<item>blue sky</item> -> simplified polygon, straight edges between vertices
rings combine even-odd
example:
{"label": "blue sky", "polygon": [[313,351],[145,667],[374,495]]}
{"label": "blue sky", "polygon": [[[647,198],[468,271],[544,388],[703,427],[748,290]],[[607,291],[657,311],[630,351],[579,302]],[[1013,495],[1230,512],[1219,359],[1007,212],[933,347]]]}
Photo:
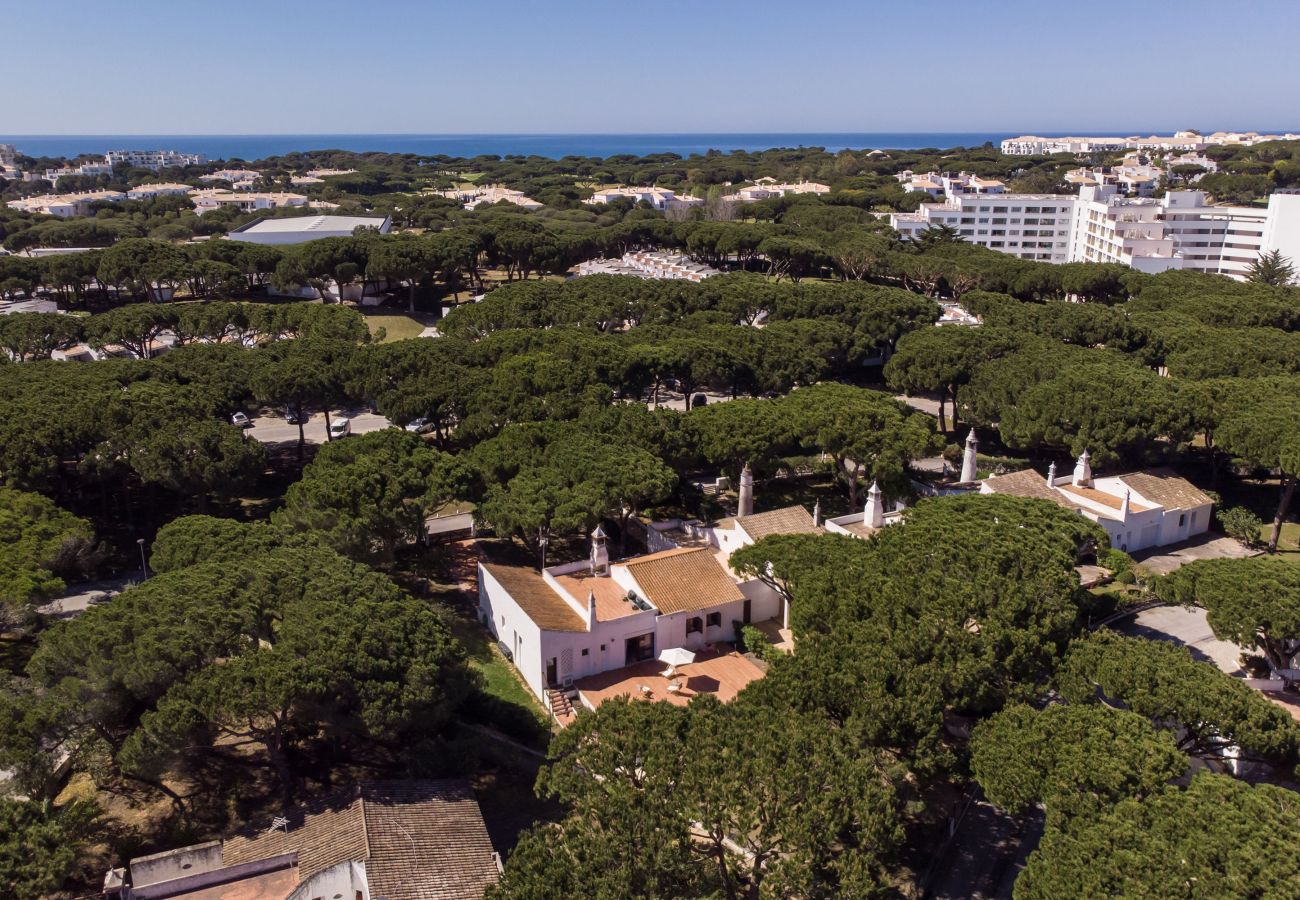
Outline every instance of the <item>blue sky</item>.
{"label": "blue sky", "polygon": [[1300,68],[1293,63],[1300,8],[1293,0],[1068,3],[1057,0],[806,0],[796,3],[761,0],[361,0],[225,0],[216,4],[177,0],[61,0],[57,5],[1,0],[6,97],[0,105],[0,131],[11,134],[707,132],[892,131],[1080,131],[1195,128],[1300,128]]}

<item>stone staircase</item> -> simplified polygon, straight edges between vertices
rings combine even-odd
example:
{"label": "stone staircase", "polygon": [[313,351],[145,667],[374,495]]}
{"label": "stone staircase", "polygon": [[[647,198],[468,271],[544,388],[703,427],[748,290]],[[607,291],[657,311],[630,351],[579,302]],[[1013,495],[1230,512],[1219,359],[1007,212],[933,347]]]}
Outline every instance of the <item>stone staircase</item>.
{"label": "stone staircase", "polygon": [[560,689],[549,689],[547,693],[548,706],[552,714],[560,724],[565,725],[575,717],[575,712],[570,698]]}

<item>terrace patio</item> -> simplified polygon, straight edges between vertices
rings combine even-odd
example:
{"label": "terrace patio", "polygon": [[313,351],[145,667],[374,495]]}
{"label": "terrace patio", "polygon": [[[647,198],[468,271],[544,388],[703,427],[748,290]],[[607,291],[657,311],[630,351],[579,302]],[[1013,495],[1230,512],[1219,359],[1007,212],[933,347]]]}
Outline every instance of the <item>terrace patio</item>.
{"label": "terrace patio", "polygon": [[619,696],[666,702],[685,706],[693,696],[706,693],[714,694],[722,702],[731,701],[747,684],[764,676],[764,671],[753,662],[724,644],[718,650],[698,652],[694,662],[677,667],[676,690],[670,690],[670,679],[663,676],[668,667],[662,662],[650,660],[580,679],[574,683],[582,706],[593,710],[606,700]]}

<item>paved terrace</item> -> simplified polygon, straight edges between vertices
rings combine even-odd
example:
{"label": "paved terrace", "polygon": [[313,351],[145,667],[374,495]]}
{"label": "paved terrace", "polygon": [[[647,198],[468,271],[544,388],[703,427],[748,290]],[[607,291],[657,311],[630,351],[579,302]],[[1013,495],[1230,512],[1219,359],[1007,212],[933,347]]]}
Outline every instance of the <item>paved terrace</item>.
{"label": "paved terrace", "polygon": [[663,674],[667,668],[663,662],[651,660],[580,679],[575,682],[582,705],[593,710],[606,700],[621,696],[667,702],[684,707],[692,697],[705,693],[715,694],[722,702],[730,701],[749,683],[763,677],[764,672],[750,660],[723,644],[719,651],[698,653],[694,663],[677,667],[679,691],[668,691],[669,681]]}

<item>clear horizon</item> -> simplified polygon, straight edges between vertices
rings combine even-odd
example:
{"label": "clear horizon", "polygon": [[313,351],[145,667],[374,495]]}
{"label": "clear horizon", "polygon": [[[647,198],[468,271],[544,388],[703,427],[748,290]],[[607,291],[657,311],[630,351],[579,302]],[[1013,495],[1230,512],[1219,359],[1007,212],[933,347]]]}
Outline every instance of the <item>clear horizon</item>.
{"label": "clear horizon", "polygon": [[[1103,122],[1142,120],[1149,109],[1155,127],[1259,130],[1252,124],[1278,118],[1278,99],[1300,92],[1300,70],[1281,64],[1300,25],[1300,9],[1278,0],[1228,7],[1205,0],[1186,0],[1173,17],[1161,6],[1097,0],[1085,12],[1029,0],[1007,0],[995,6],[963,0],[917,0],[904,4],[823,0],[795,8],[771,2],[661,0],[647,7],[578,0],[548,4],[503,0],[490,5],[378,0],[362,8],[335,0],[228,1],[217,14],[209,7],[139,0],[128,8],[84,0],[66,0],[56,17],[31,4],[9,13],[8,71],[39,73],[39,90],[15,91],[7,98],[3,128],[15,136],[336,134],[453,135],[1075,132],[1133,131]],[[95,49],[61,54],[51,63],[50,47]]]}

